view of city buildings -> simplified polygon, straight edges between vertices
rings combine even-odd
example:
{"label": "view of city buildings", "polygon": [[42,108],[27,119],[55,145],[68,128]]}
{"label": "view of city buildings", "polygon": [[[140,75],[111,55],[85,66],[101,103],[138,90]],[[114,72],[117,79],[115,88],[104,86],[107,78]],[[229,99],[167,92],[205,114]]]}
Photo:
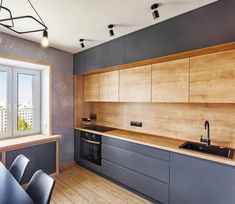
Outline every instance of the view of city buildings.
{"label": "view of city buildings", "polygon": [[21,103],[18,107],[18,116],[20,119],[24,119],[25,121],[28,125],[32,125],[32,121],[33,117],[32,119],[33,115],[32,108],[31,104],[21,105]]}
{"label": "view of city buildings", "polygon": [[7,114],[6,107],[2,106],[0,106],[0,133],[5,133],[7,129]]}
{"label": "view of city buildings", "polygon": [[[27,74],[22,74],[20,73],[16,75],[17,77],[17,88],[16,101],[9,101],[8,94],[10,95],[15,91],[9,89],[7,81],[8,79],[8,74],[10,74],[6,71],[1,71],[0,69],[0,134],[3,133],[7,133],[7,129],[9,128],[12,130],[17,129],[17,131],[25,131],[32,130],[33,122],[33,108],[32,110],[33,104],[33,75]],[[14,112],[10,114],[12,115],[8,115],[8,102],[13,103],[17,102],[17,112]],[[16,121],[12,120],[17,113],[17,119]],[[9,125],[9,121],[12,121],[13,123],[11,127]]]}
{"label": "view of city buildings", "polygon": [[[29,104],[23,104],[25,105],[20,104],[18,107],[18,119],[23,120],[26,124],[28,127],[32,126],[33,118],[32,106],[29,102]],[[6,106],[0,106],[0,133],[5,133],[7,130],[7,113]]]}

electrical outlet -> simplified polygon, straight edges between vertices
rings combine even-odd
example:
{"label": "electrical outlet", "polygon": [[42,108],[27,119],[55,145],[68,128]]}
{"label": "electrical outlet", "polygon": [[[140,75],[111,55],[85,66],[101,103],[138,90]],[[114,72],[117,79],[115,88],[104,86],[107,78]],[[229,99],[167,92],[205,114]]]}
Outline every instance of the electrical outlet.
{"label": "electrical outlet", "polygon": [[90,119],[92,120],[96,120],[97,119],[97,115],[95,114],[90,114]]}
{"label": "electrical outlet", "polygon": [[138,127],[142,127],[142,122],[134,121],[130,121],[130,126]]}
{"label": "electrical outlet", "polygon": [[142,122],[136,122],[136,127],[142,127]]}
{"label": "electrical outlet", "polygon": [[135,121],[131,121],[130,124],[130,126],[135,126],[136,121],[135,123]]}

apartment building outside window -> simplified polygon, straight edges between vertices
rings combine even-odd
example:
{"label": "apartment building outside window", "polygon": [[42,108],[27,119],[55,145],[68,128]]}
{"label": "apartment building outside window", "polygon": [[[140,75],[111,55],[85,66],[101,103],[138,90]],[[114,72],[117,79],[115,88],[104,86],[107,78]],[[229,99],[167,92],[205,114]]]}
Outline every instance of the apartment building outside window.
{"label": "apartment building outside window", "polygon": [[40,71],[36,70],[28,69],[24,69],[0,65],[0,138],[5,138],[7,137],[24,135],[40,133]]}

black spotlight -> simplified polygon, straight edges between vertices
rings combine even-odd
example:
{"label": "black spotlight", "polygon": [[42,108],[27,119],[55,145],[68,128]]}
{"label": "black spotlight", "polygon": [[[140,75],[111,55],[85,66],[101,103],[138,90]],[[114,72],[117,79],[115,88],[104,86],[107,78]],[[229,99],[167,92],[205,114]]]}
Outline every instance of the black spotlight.
{"label": "black spotlight", "polygon": [[85,46],[83,42],[84,42],[84,39],[80,39],[79,41],[80,41],[81,48],[85,48]]}
{"label": "black spotlight", "polygon": [[114,32],[113,29],[114,25],[110,24],[109,26],[108,24],[109,32],[109,33],[111,37],[114,36]]}
{"label": "black spotlight", "polygon": [[152,13],[154,20],[160,17],[159,13],[157,9],[159,6],[159,4],[153,4],[151,7],[151,9],[154,11]]}

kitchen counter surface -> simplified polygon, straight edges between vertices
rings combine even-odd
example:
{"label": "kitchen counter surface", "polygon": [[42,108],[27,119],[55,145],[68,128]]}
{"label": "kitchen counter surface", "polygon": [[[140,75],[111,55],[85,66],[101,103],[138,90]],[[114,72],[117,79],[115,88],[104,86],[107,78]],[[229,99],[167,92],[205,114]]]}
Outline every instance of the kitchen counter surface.
{"label": "kitchen counter surface", "polygon": [[235,155],[234,153],[233,159],[230,159],[212,155],[193,151],[179,148],[179,146],[186,142],[186,141],[155,135],[148,134],[129,131],[126,130],[116,129],[110,131],[104,132],[100,132],[92,130],[90,130],[78,127],[75,127],[74,129],[88,132],[96,134],[101,134],[99,135],[110,137],[127,141],[151,147],[169,151],[195,157],[208,160],[225,164],[235,166]]}

